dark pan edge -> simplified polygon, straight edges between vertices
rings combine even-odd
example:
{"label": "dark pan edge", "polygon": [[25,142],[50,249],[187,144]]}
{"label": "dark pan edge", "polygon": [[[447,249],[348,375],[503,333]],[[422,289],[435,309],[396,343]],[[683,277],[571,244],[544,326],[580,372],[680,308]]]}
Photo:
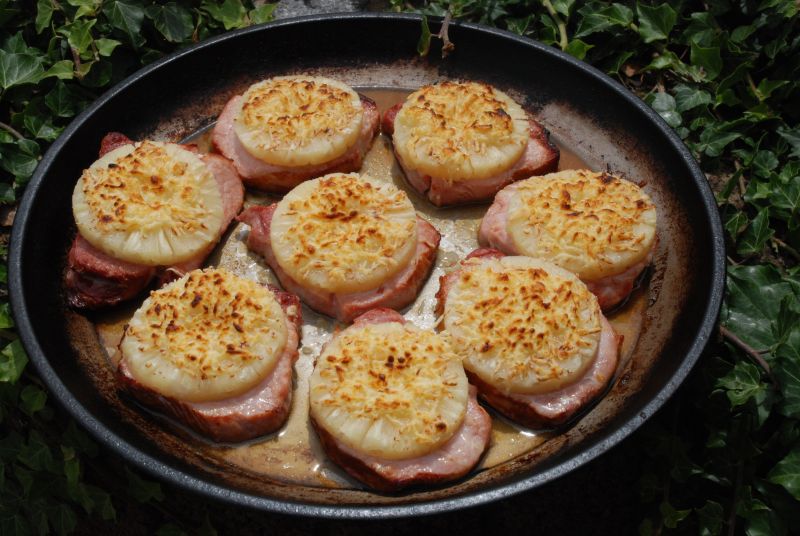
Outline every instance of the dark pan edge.
{"label": "dark pan edge", "polygon": [[724,291],[725,257],[722,227],[714,197],[704,175],[683,143],[652,109],[600,71],[577,60],[567,54],[511,33],[474,24],[462,23],[457,25],[541,50],[582,71],[621,96],[638,111],[648,116],[682,158],[701,196],[713,248],[712,280],[701,323],[681,365],[657,395],[648,402],[635,417],[622,424],[619,429],[600,440],[587,437],[586,442],[590,444],[584,451],[562,460],[532,476],[520,476],[517,480],[495,488],[465,494],[456,498],[396,506],[325,506],[274,500],[221,487],[196,477],[189,476],[140,451],[106,428],[84,408],[66,387],[45,357],[41,347],[33,335],[33,327],[22,292],[23,275],[21,271],[23,238],[25,231],[32,223],[29,219],[30,207],[44,177],[43,169],[52,163],[54,156],[85,119],[126,87],[155,70],[163,68],[184,55],[248,33],[262,31],[264,27],[290,26],[335,19],[401,20],[418,21],[419,16],[391,14],[336,14],[299,17],[241,30],[214,38],[168,56],[132,75],[108,91],[77,117],[47,152],[30,182],[20,205],[11,237],[9,257],[9,286],[11,306],[22,342],[42,378],[57,400],[103,445],[119,453],[149,474],[207,497],[245,506],[286,514],[316,516],[330,518],[393,518],[446,512],[498,500],[539,486],[577,468],[605,452],[637,429],[670,398],[692,369],[712,334],[720,308]]}

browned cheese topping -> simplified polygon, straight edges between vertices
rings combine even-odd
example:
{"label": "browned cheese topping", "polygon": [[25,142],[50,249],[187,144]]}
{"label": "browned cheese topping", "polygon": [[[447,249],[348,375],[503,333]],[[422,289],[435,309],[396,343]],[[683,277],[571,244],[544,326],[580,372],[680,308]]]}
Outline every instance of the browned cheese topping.
{"label": "browned cheese topping", "polygon": [[182,400],[196,402],[224,399],[244,392],[259,382],[271,371],[284,349],[287,338],[286,316],[270,290],[263,286],[220,269],[194,270],[182,278],[152,293],[131,319],[121,344],[122,354],[133,374],[138,380],[159,392]]}
{"label": "browned cheese topping", "polygon": [[451,438],[463,421],[468,397],[468,384],[459,358],[454,354],[447,339],[434,333],[398,323],[385,323],[349,327],[328,344],[318,358],[310,385],[311,412],[316,421],[338,439],[353,448],[371,455],[389,459],[403,459],[427,454]]}
{"label": "browned cheese topping", "polygon": [[616,274],[643,260],[653,247],[656,228],[656,209],[650,198],[637,185],[604,172],[593,172],[585,170],[571,170],[528,179],[518,184],[516,192],[509,206],[507,229],[520,254],[546,259],[589,280]]}
{"label": "browned cheese topping", "polygon": [[596,299],[574,275],[544,261],[523,257],[505,257],[501,259],[471,259],[463,263],[456,282],[447,295],[444,316],[445,331],[452,337],[454,347],[464,358],[465,367],[493,386],[506,392],[527,394],[545,392],[574,381],[584,372],[596,355],[601,329],[600,310]]}

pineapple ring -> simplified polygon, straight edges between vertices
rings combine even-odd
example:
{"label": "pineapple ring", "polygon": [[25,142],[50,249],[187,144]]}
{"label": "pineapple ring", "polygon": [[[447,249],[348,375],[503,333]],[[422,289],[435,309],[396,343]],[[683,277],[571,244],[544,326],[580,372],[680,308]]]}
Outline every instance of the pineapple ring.
{"label": "pineapple ring", "polygon": [[652,249],[656,231],[656,209],[648,195],[632,182],[604,173],[581,170],[569,170],[528,179],[517,183],[508,208],[507,232],[521,255],[544,258],[576,274],[584,280],[593,280],[617,274],[642,261]]}
{"label": "pineapple ring", "polygon": [[392,184],[379,182],[354,174],[331,174],[302,183],[285,196],[276,208],[270,227],[270,239],[277,262],[286,273],[304,286],[335,293],[347,293],[374,289],[408,265],[416,251],[417,237],[417,215],[407,195]]}
{"label": "pineapple ring", "polygon": [[325,347],[317,361],[310,380],[310,411],[314,421],[341,442],[360,452],[390,460],[415,458],[429,453],[448,441],[460,427],[465,416],[468,398],[468,382],[459,358],[454,353],[445,337],[430,331],[424,331],[407,324],[388,323],[353,326],[343,331]]}
{"label": "pineapple ring", "polygon": [[288,336],[286,316],[270,289],[221,269],[193,270],[181,278],[151,293],[130,320],[120,344],[122,358],[137,381],[165,396],[188,402],[208,402],[230,398],[244,393],[259,383],[273,370],[284,350]]}
{"label": "pineapple ring", "polygon": [[303,76],[279,76],[254,84],[242,96],[240,109],[234,119],[234,130],[239,140],[247,151],[257,158],[269,164],[284,166],[318,165],[339,157],[355,144],[359,136],[363,117],[363,108],[358,94],[351,87],[330,78]]}
{"label": "pineapple ring", "polygon": [[216,241],[223,219],[224,212],[218,184],[210,170],[198,156],[177,144],[145,141],[122,146],[106,154],[85,170],[74,188],[72,200],[73,215],[80,233],[90,244],[107,254],[121,260],[150,266],[175,264],[193,257]]}
{"label": "pineapple ring", "polygon": [[507,170],[524,154],[530,134],[529,118],[521,106],[504,93],[488,85],[474,82],[444,82],[431,86],[425,86],[408,96],[395,118],[393,140],[395,149],[405,165],[423,174],[455,182],[487,178]]}
{"label": "pineapple ring", "polygon": [[575,381],[583,375],[597,354],[601,331],[601,314],[597,299],[575,275],[546,261],[525,257],[508,256],[498,259],[471,259],[464,262],[445,302],[444,329],[451,337],[453,346],[464,359],[464,367],[487,383],[506,393],[535,394],[553,391]]}

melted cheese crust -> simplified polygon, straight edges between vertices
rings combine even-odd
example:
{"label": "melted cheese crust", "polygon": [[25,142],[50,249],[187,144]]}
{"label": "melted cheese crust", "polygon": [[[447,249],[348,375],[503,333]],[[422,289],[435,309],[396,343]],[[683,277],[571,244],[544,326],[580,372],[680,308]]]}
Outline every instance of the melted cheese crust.
{"label": "melted cheese crust", "polygon": [[270,164],[284,166],[318,165],[339,157],[355,144],[359,135],[363,118],[363,109],[359,96],[352,88],[338,81],[322,77],[300,76],[283,76],[269,79],[253,85],[244,93],[240,110],[234,119],[234,130],[245,149],[254,156]]}
{"label": "melted cheese crust", "polygon": [[381,183],[357,174],[330,174],[323,177],[305,182],[293,189],[278,205],[271,224],[270,237],[276,260],[289,275],[304,286],[336,293],[347,293],[373,289],[399,272],[413,259],[417,240],[417,218],[413,206],[405,192],[388,183]]}
{"label": "melted cheese crust", "polygon": [[84,171],[73,192],[72,203],[74,217],[81,235],[95,247],[111,256],[125,261],[148,265],[170,265],[189,259],[216,241],[223,219],[223,207],[218,185],[213,175],[198,156],[176,144],[145,141],[122,146],[106,154]]}
{"label": "melted cheese crust", "polygon": [[588,281],[620,273],[643,260],[653,247],[656,231],[656,209],[649,196],[633,183],[605,173],[582,170],[569,170],[538,177],[534,177],[518,183],[509,206],[507,231],[520,254],[547,259]]}
{"label": "melted cheese crust", "polygon": [[576,276],[546,261],[524,257],[507,256],[500,259],[470,259],[462,263],[457,280],[447,295],[443,320],[445,330],[451,337],[453,346],[464,359],[465,368],[496,388],[507,393],[532,394],[553,391],[580,378],[596,356],[601,332],[601,312],[596,298]]}
{"label": "melted cheese crust", "polygon": [[310,381],[310,411],[315,421],[336,438],[355,450],[386,459],[404,459],[422,456],[434,450],[451,438],[461,425],[465,416],[468,397],[468,382],[461,363],[446,338],[433,332],[420,330],[410,325],[391,322],[350,327],[337,336],[327,345],[318,359]]}
{"label": "melted cheese crust", "polygon": [[410,95],[396,115],[393,138],[394,146],[404,164],[425,175],[452,181],[462,181],[487,178],[507,170],[522,156],[529,140],[529,120],[524,110],[509,96],[489,85],[473,82],[442,82],[432,86],[425,86]]}
{"label": "melted cheese crust", "polygon": [[244,393],[264,379],[273,369],[284,350],[288,336],[286,316],[273,294],[268,288],[221,269],[193,270],[180,279],[152,292],[131,319],[120,345],[120,351],[132,374],[139,382],[164,395],[188,402],[204,402],[225,399]]}

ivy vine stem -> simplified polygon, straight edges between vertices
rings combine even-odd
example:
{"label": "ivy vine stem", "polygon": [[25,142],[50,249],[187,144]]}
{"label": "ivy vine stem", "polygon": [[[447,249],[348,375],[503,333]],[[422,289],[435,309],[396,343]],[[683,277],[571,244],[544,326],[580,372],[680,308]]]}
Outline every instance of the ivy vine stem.
{"label": "ivy vine stem", "polygon": [[770,366],[763,357],[760,352],[753,348],[724,326],[720,324],[719,331],[722,337],[744,352],[755,361],[764,371],[770,379],[771,382],[776,389],[781,388],[777,378],[773,373]]}
{"label": "ivy vine stem", "polygon": [[566,28],[566,24],[561,18],[555,9],[550,0],[542,0],[542,4],[556,23],[558,28],[560,37],[559,44],[561,50],[566,50],[569,42]]}
{"label": "ivy vine stem", "polygon": [[0,128],[1,128],[12,134],[13,136],[19,140],[22,140],[26,138],[18,131],[9,125],[3,122],[0,122]]}

